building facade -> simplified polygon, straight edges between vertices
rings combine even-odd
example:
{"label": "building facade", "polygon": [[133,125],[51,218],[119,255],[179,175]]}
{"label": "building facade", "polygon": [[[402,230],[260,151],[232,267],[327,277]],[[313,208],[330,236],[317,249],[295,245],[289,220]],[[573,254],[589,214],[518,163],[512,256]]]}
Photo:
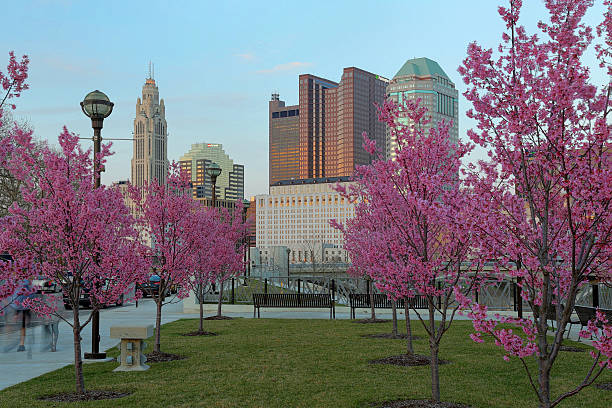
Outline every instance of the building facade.
{"label": "building facade", "polygon": [[187,173],[191,179],[194,198],[204,200],[212,198],[212,185],[210,177],[206,173],[207,167],[214,162],[218,164],[222,170],[216,181],[216,199],[230,201],[242,200],[244,196],[244,166],[234,162],[224,151],[221,144],[200,143],[192,145],[190,150],[180,158],[179,163],[181,169]]}
{"label": "building facade", "polygon": [[[427,107],[431,120],[426,126],[426,130],[437,125],[441,121],[452,122],[449,136],[453,142],[458,142],[458,92],[454,84],[437,62],[427,58],[409,59],[401,68],[389,83],[387,87],[387,94],[389,98],[399,104],[408,99],[421,99],[422,106]],[[396,155],[397,142],[392,138],[387,138],[387,157],[392,158]],[[407,118],[402,121],[407,124]]]}
{"label": "building facade", "polygon": [[299,179],[299,105],[288,106],[285,106],[285,102],[280,100],[278,93],[274,93],[269,104],[269,184],[273,184],[282,180]]}
{"label": "building facade", "polygon": [[348,256],[344,248],[343,233],[331,227],[328,220],[335,219],[341,223],[354,216],[355,206],[333,189],[338,182],[344,185],[350,184],[348,177],[280,181],[270,187],[270,193],[256,196],[256,245],[260,252],[264,263],[272,257],[276,247],[286,247],[290,250],[289,259],[291,263],[332,262],[348,262]]}
{"label": "building facade", "polygon": [[142,98],[137,98],[136,109],[136,116],[134,120],[133,143],[133,157],[131,163],[131,184],[139,186],[143,186],[155,179],[162,184],[166,183],[168,167],[167,148],[167,123],[165,117],[165,107],[164,100],[159,98],[159,91],[154,79],[150,74],[142,88]]}
{"label": "building facade", "polygon": [[385,99],[388,80],[382,77],[354,67],[345,68],[339,83],[309,74],[299,75],[299,105],[285,107],[285,102],[278,100],[278,94],[274,94],[269,106],[270,140],[270,186],[282,180],[352,176],[355,166],[370,163],[372,159],[362,146],[362,135],[365,131],[370,138],[376,140],[378,145],[383,147],[383,156],[386,143],[386,131],[385,124],[378,121],[378,113],[375,104],[382,104]]}

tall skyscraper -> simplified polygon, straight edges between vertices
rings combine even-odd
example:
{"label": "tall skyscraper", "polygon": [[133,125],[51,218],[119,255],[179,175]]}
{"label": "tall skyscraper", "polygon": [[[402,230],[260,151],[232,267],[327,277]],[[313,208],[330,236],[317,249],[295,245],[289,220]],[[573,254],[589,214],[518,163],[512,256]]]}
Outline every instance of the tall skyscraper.
{"label": "tall skyscraper", "polygon": [[272,184],[282,180],[299,179],[299,106],[295,105],[291,106],[285,106],[285,102],[280,100],[278,93],[273,93],[269,106],[269,183]]}
{"label": "tall skyscraper", "polygon": [[[440,121],[453,122],[450,132],[451,141],[458,142],[458,93],[454,84],[437,62],[427,58],[408,59],[387,86],[387,94],[389,98],[400,104],[406,99],[412,99],[421,98],[422,106],[427,108],[432,119],[427,128],[435,127]],[[393,158],[398,144],[393,138],[387,138],[387,157]]]}
{"label": "tall skyscraper", "polygon": [[[284,102],[278,100],[278,96],[274,93],[270,106],[270,185],[281,180],[352,176],[355,166],[362,164],[368,164],[372,159],[362,146],[362,135],[364,131],[384,149],[385,143],[385,125],[379,121],[375,103],[380,104],[384,102],[388,80],[382,77],[354,67],[345,68],[340,83],[309,74],[299,75],[299,104],[295,106],[285,107]],[[297,136],[299,150],[297,158],[293,148]],[[290,117],[292,110],[296,113],[296,117]],[[296,163],[298,167],[297,176],[295,172]],[[286,158],[285,162],[279,158]]]}
{"label": "tall skyscraper", "polygon": [[134,120],[134,131],[133,156],[131,164],[131,184],[141,186],[155,179],[165,185],[168,170],[167,147],[167,125],[165,117],[165,109],[164,100],[159,98],[159,90],[150,71],[142,90],[142,98],[137,98],[136,109],[136,116]]}
{"label": "tall skyscraper", "polygon": [[326,109],[330,99],[328,92],[333,93],[338,84],[332,81],[309,74],[299,75],[299,106],[300,110],[299,149],[299,179],[326,177],[325,164],[328,134],[326,124],[331,113]]}
{"label": "tall skyscraper", "polygon": [[192,144],[190,151],[181,157],[179,161],[181,168],[191,177],[193,189],[193,198],[198,199],[210,199],[212,196],[212,184],[210,178],[206,173],[206,168],[214,162],[218,164],[222,170],[216,181],[216,198],[219,200],[226,200],[231,201],[242,200],[244,196],[244,166],[239,164],[234,164],[234,162],[224,151],[221,144],[198,143],[200,144]]}

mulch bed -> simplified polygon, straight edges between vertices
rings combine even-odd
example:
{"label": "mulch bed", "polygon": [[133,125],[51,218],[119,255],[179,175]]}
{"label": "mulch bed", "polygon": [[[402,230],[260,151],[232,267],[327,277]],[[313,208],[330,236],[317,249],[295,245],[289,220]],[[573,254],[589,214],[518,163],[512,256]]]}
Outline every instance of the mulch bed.
{"label": "mulch bed", "polygon": [[202,331],[193,331],[195,332],[191,332],[183,334],[181,335],[183,336],[217,336],[217,334],[212,332]]}
{"label": "mulch bed", "polygon": [[596,387],[596,388],[608,391],[612,391],[612,382],[609,382],[605,383],[600,383],[595,385]]}
{"label": "mulch bed", "polygon": [[[376,334],[364,334],[360,335],[361,337],[370,338],[391,339],[407,339],[408,336],[405,334],[399,334],[395,336],[391,333],[380,333]],[[412,336],[412,340],[419,340],[422,339],[418,336]]]}
{"label": "mulch bed", "polygon": [[214,315],[216,316],[210,316],[203,319],[205,320],[231,320],[234,318],[227,316],[218,316]]}
{"label": "mulch bed", "polygon": [[129,392],[124,392],[105,390],[87,390],[84,394],[74,393],[64,393],[56,394],[48,396],[40,397],[39,400],[58,402],[75,402],[88,401],[123,398],[132,394]]}
{"label": "mulch bed", "polygon": [[185,359],[185,357],[183,356],[178,355],[169,353],[159,352],[154,352],[156,351],[146,354],[147,361],[145,362],[150,363],[166,362],[180,360]]}
{"label": "mulch bed", "polygon": [[[402,355],[397,355],[369,361],[370,364],[388,364],[402,366],[420,366],[429,365],[431,360],[430,356],[425,356],[416,354],[412,355],[406,354],[400,354]],[[440,365],[449,363],[449,361],[443,360],[439,360],[438,364]]]}
{"label": "mulch bed", "polygon": [[361,320],[356,320],[353,322],[362,324],[377,323],[385,323],[391,321],[387,319],[359,319]]}
{"label": "mulch bed", "polygon": [[560,351],[571,352],[585,352],[586,350],[586,349],[570,346],[563,346],[563,344],[560,348]]}
{"label": "mulch bed", "polygon": [[446,402],[442,401],[438,402],[430,400],[399,400],[395,401],[388,401],[381,404],[383,405],[374,404],[373,407],[384,408],[470,408],[469,406],[450,402]]}

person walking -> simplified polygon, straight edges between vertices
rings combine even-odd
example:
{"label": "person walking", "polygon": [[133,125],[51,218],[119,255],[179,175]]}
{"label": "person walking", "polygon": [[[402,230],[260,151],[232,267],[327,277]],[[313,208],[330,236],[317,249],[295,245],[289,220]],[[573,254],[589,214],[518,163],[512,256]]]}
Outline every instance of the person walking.
{"label": "person walking", "polygon": [[25,301],[32,297],[33,291],[29,281],[26,278],[23,282],[20,288],[15,291],[12,301],[10,305],[16,312],[16,320],[21,322],[19,347],[18,345],[17,352],[25,351],[26,328],[29,324],[31,319],[31,313]]}

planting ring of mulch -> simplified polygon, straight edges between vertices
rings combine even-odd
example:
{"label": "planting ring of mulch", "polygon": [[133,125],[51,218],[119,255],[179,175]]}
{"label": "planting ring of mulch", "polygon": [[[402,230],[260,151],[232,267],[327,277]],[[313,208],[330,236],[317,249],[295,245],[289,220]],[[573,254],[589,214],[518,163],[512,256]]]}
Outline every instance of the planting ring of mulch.
{"label": "planting ring of mulch", "polygon": [[375,404],[371,405],[372,407],[385,408],[471,408],[468,406],[463,404],[459,404],[455,403],[442,401],[424,400],[397,400],[395,401],[387,401],[382,403],[382,405]]}
{"label": "planting ring of mulch", "polygon": [[[381,359],[371,360],[368,362],[371,364],[388,364],[402,366],[422,366],[429,365],[431,361],[430,356],[419,355],[417,354],[412,355],[408,354],[402,354],[386,357]],[[439,360],[438,363],[439,365],[450,363],[446,360]]]}
{"label": "planting ring of mulch", "polygon": [[[366,338],[395,339],[406,339],[409,337],[405,334],[399,334],[394,336],[392,333],[380,333],[376,334],[363,334],[359,336]],[[412,336],[412,340],[419,340],[422,339],[418,336]]]}
{"label": "planting ring of mulch", "polygon": [[200,330],[191,332],[187,333],[181,335],[183,336],[217,336],[217,334],[213,332],[203,331],[199,331]]}
{"label": "planting ring of mulch", "polygon": [[170,361],[182,360],[186,358],[186,357],[174,354],[162,352],[156,352],[154,351],[147,354],[146,355],[147,360],[145,361],[148,363],[169,362]]}
{"label": "planting ring of mulch", "polygon": [[214,315],[216,316],[210,316],[203,319],[205,320],[231,320],[234,318],[227,316],[218,316]]}
{"label": "planting ring of mulch", "polygon": [[387,319],[372,319],[368,318],[370,319],[364,319],[356,320],[353,322],[362,324],[377,323],[385,323],[391,321]]}
{"label": "planting ring of mulch", "polygon": [[560,348],[560,351],[571,352],[585,352],[586,350],[586,349],[570,346],[563,346],[563,344]]}
{"label": "planting ring of mulch", "polygon": [[596,387],[596,388],[608,391],[612,391],[612,382],[609,382],[605,383],[600,383],[595,385]]}
{"label": "planting ring of mulch", "polygon": [[131,395],[131,392],[125,392],[106,390],[87,390],[83,394],[71,392],[72,393],[63,393],[46,396],[37,398],[40,400],[56,402],[75,402],[88,401],[112,399],[116,399],[125,397]]}

